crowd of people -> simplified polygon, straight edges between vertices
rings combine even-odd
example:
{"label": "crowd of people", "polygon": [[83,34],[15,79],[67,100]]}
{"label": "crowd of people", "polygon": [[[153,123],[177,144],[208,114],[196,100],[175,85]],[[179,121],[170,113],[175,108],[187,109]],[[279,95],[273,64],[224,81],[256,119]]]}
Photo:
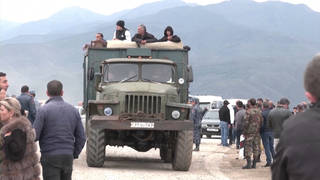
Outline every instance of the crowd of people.
{"label": "crowd of people", "polygon": [[[317,54],[307,66],[304,75],[304,85],[306,92],[305,94],[310,103],[303,102],[294,107],[292,112],[289,109],[290,101],[286,98],[281,98],[275,106],[271,100],[259,98],[252,98],[248,100],[246,105],[241,101],[237,101],[234,110],[235,114],[233,123],[230,118],[230,112],[228,106],[229,102],[225,100],[222,107],[219,109],[219,113],[221,133],[221,145],[225,147],[230,147],[234,140],[236,141],[236,148],[239,149],[240,145],[240,136],[244,135],[244,156],[247,163],[241,168],[246,169],[256,168],[256,164],[261,161],[260,157],[262,152],[261,143],[262,142],[266,158],[266,162],[265,167],[271,167],[273,180],[281,180],[294,179],[298,180],[305,179],[318,179],[320,171],[318,163],[320,159],[320,148],[319,139],[320,117],[320,54]],[[194,123],[194,143],[197,145],[195,150],[199,151],[200,139],[198,135],[200,132],[199,124],[201,124],[200,113],[198,102],[194,100],[191,118]],[[228,132],[233,127],[233,133]],[[229,137],[229,144],[227,141]]]}
{"label": "crowd of people", "polygon": [[[113,35],[113,36],[112,40],[127,41],[131,41],[135,42],[139,45],[138,46],[146,44],[146,43],[161,42],[169,41],[178,43],[182,41],[181,40],[180,37],[174,34],[174,30],[171,26],[167,26],[164,31],[163,35],[164,36],[159,39],[158,39],[152,34],[148,32],[146,26],[143,24],[139,25],[137,29],[137,33],[131,38],[131,35],[130,30],[125,27],[125,22],[122,20],[120,20],[116,22],[116,29]],[[90,47],[95,47],[102,48],[107,46],[107,42],[104,38],[103,33],[97,33],[96,35],[96,39],[90,44],[86,44],[83,46],[83,50],[85,50]]]}
{"label": "crowd of people", "polygon": [[[71,180],[72,172],[73,160],[77,158],[82,150],[86,140],[79,112],[74,107],[63,100],[63,86],[61,82],[56,80],[48,82],[47,87],[47,95],[49,98],[41,108],[38,108],[34,100],[35,93],[29,90],[29,86],[22,86],[21,91],[21,95],[17,97],[7,97],[6,92],[9,86],[6,73],[0,72],[0,157],[0,179],[14,179],[35,180],[40,179],[41,167],[43,179],[48,180],[55,180],[60,179]],[[39,141],[41,158],[38,158],[36,141]]]}

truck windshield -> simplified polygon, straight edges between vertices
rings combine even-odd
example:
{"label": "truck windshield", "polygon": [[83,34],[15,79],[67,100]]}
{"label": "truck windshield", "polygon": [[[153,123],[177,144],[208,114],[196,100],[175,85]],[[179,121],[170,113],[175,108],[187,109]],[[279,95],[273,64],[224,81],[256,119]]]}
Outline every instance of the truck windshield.
{"label": "truck windshield", "polygon": [[107,64],[109,65],[105,66],[104,80],[106,82],[116,82],[133,81],[137,81],[138,79],[138,66],[137,64],[125,63],[118,63],[116,64]]}
{"label": "truck windshield", "polygon": [[142,81],[148,81],[164,83],[174,83],[174,68],[172,65],[160,64],[143,64],[142,67]]}

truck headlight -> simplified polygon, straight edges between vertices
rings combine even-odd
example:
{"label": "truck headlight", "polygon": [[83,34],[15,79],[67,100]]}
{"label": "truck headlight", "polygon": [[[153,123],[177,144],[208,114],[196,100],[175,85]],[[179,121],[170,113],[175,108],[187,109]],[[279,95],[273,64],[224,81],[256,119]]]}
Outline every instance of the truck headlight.
{"label": "truck headlight", "polygon": [[174,112],[173,110],[171,115],[173,119],[179,119],[180,117],[180,112],[178,110],[174,110]]}
{"label": "truck headlight", "polygon": [[107,116],[111,116],[112,114],[112,109],[110,107],[106,107],[104,110],[104,114]]}

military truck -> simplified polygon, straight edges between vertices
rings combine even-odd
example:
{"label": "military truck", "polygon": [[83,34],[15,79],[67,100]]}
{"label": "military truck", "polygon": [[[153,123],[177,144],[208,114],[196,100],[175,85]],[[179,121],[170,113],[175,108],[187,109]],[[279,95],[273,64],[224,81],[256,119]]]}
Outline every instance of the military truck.
{"label": "military truck", "polygon": [[174,170],[187,171],[191,165],[193,141],[193,123],[189,118],[190,111],[191,107],[188,103],[188,93],[189,83],[193,81],[192,69],[188,64],[188,49],[183,48],[182,44],[169,42],[155,43],[138,46],[133,42],[109,41],[107,48],[100,48],[90,47],[86,52],[83,65],[84,73],[84,108],[86,112],[86,124],[87,142],[86,146],[87,160],[88,167],[102,167],[105,160],[105,156],[106,146],[115,146],[119,147],[128,146],[140,152],[146,152],[153,148],[160,148],[160,158],[166,162],[171,162]]}

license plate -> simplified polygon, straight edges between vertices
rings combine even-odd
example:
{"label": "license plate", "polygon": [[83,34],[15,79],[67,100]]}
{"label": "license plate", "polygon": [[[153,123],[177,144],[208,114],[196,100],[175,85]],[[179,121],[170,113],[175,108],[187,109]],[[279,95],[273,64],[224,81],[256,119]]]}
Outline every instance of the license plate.
{"label": "license plate", "polygon": [[150,128],[150,129],[154,128],[154,123],[152,122],[131,122],[131,128]]}
{"label": "license plate", "polygon": [[218,129],[208,128],[207,131],[219,132],[218,131],[220,130]]}

